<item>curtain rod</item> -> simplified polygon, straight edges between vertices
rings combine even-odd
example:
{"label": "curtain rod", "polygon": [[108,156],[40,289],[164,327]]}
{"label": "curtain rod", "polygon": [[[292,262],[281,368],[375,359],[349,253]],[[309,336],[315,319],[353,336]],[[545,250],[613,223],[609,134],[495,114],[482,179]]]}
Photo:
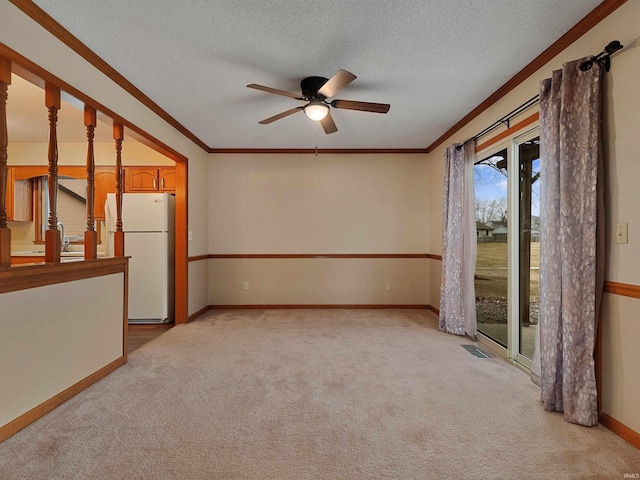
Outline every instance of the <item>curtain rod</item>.
{"label": "curtain rod", "polygon": [[592,66],[594,61],[599,62],[604,68],[606,72],[609,72],[611,64],[610,56],[624,47],[619,41],[615,40],[606,45],[603,51],[587,60],[581,63],[579,67],[581,71],[588,71]]}
{"label": "curtain rod", "polygon": [[539,100],[539,93],[533,97],[489,126],[474,136],[466,140],[455,148],[460,151],[467,144],[478,139],[504,124],[509,128],[511,119],[537,103]]}
{"label": "curtain rod", "polygon": [[[539,95],[536,95],[489,126],[474,136],[466,140],[457,146],[457,150],[461,150],[467,144],[478,139],[504,124],[509,128],[510,126],[510,120],[535,104],[539,102]],[[619,41],[615,40],[609,43],[600,54],[591,56],[588,60],[583,61],[579,66],[580,71],[587,71],[592,68],[594,61],[596,61],[602,65],[606,72],[609,72],[611,64],[610,56],[624,47]]]}

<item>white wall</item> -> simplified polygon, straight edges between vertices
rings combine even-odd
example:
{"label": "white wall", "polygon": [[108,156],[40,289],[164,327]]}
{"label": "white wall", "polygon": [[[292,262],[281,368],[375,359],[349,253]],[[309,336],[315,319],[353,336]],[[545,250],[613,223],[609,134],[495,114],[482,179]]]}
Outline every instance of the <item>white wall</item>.
{"label": "white wall", "polygon": [[[345,154],[287,154],[212,155],[209,175],[209,254],[412,254],[429,253],[428,204],[428,172],[425,155]],[[211,304],[428,304],[429,259],[235,259],[209,259],[210,289],[209,300]],[[243,290],[243,281],[250,281],[250,290]],[[385,289],[386,283],[392,283],[391,291]]]}
{"label": "white wall", "polygon": [[[640,50],[638,46],[640,35],[640,1],[629,1],[618,9],[481,115],[429,154],[431,201],[429,216],[432,233],[441,229],[442,189],[442,169],[444,150],[447,144],[463,141],[481,131],[502,116],[538,93],[540,80],[551,76],[552,70],[560,68],[562,63],[600,52],[613,39],[619,40],[626,48],[613,56],[611,72],[605,75],[605,154],[607,190],[608,235],[606,281],[640,285],[640,221],[636,212],[640,199],[640,166],[638,153],[640,149],[640,96],[638,92],[638,79],[640,75]],[[638,365],[638,329],[640,300],[605,293],[603,312],[604,332],[603,347],[603,386],[602,411],[640,433],[640,377],[631,365]],[[619,245],[614,243],[613,226],[618,222],[629,222],[629,244]],[[431,239],[434,253],[441,253],[441,240],[434,234]],[[432,278],[432,298],[439,283],[434,274]]]}
{"label": "white wall", "polygon": [[[207,197],[207,154],[133,97],[32,20],[10,2],[0,2],[0,41],[9,47],[81,91],[171,147],[189,159],[188,168],[188,197],[189,209],[188,222],[193,238],[189,243],[189,256],[207,254],[208,217],[207,212],[207,202],[202,200]],[[206,285],[209,280],[202,269],[189,274],[189,285]],[[189,313],[195,312],[206,305],[189,304]]]}

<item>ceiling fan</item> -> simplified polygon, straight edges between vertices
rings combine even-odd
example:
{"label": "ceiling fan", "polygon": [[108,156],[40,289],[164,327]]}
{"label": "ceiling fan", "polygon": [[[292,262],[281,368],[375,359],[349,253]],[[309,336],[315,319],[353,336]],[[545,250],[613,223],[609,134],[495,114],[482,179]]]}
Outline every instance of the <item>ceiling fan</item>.
{"label": "ceiling fan", "polygon": [[358,77],[345,70],[340,70],[329,79],[323,77],[315,76],[304,78],[301,82],[301,94],[294,93],[256,84],[250,84],[246,87],[288,97],[308,103],[303,106],[299,106],[270,117],[259,122],[261,124],[268,124],[303,110],[308,118],[320,122],[326,134],[334,133],[338,130],[330,113],[330,106],[339,109],[355,110],[386,114],[390,108],[390,104],[375,103],[336,99],[331,101],[326,100],[335,95]]}

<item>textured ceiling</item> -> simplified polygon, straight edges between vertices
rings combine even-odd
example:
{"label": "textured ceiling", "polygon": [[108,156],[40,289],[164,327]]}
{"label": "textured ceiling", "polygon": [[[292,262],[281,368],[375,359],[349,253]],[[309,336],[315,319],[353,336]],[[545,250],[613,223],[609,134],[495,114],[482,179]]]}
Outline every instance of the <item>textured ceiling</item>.
{"label": "textured ceiling", "polygon": [[[34,0],[44,10],[211,148],[314,148],[317,139],[319,148],[425,148],[520,70],[599,4],[600,0],[393,0],[263,0],[218,0],[214,2],[190,0]],[[335,98],[392,104],[388,115],[335,109],[331,112],[340,131],[326,136],[319,125],[298,113],[268,125],[258,125],[258,121],[302,104],[296,100],[245,88],[251,82],[298,93],[300,79],[314,75],[329,77],[339,69],[349,70],[359,77]]]}

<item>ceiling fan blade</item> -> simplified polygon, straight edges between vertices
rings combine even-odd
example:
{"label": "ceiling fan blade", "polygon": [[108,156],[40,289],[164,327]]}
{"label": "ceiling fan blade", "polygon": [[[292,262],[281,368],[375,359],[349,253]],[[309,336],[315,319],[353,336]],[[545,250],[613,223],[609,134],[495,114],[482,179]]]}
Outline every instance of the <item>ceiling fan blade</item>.
{"label": "ceiling fan blade", "polygon": [[339,109],[344,109],[364,111],[369,112],[386,114],[390,110],[390,105],[388,104],[375,103],[345,100],[335,100],[330,103],[331,107],[332,106]]}
{"label": "ceiling fan blade", "polygon": [[269,124],[275,121],[283,118],[303,110],[303,107],[296,107],[276,115],[263,120],[258,123],[264,125]]}
{"label": "ceiling fan blade", "polygon": [[339,70],[336,74],[327,81],[317,92],[327,98],[332,97],[357,78],[354,74],[344,70]]}
{"label": "ceiling fan blade", "polygon": [[289,97],[300,100],[305,100],[300,95],[295,93],[264,86],[257,84],[250,84],[246,87],[266,92]]}
{"label": "ceiling fan blade", "polygon": [[324,119],[320,120],[320,122],[326,134],[329,134],[334,133],[338,131],[337,127],[330,113],[327,113],[327,115]]}

